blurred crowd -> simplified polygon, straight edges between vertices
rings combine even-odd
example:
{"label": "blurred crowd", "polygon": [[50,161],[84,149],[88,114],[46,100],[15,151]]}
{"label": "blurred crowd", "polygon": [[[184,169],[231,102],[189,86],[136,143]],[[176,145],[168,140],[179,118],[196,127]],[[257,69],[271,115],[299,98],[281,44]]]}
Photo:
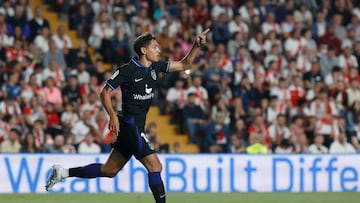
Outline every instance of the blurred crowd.
{"label": "blurred crowd", "polygon": [[[49,5],[51,10],[59,14],[59,21],[68,21],[69,27],[59,26],[51,33],[52,23],[43,17],[41,6],[32,11],[29,0],[0,0],[0,101],[0,152],[41,152],[70,153],[109,152],[114,136],[107,130],[108,118],[99,100],[98,93],[106,79],[111,75],[112,71],[105,68],[104,64],[121,65],[128,62],[134,55],[132,45],[136,37],[145,32],[155,33],[162,50],[163,60],[181,60],[190,49],[195,37],[206,28],[210,28],[207,46],[202,48],[190,71],[159,75],[156,98],[154,102],[160,109],[162,114],[171,115],[171,123],[177,125],[179,136],[186,134],[189,138],[189,143],[198,144],[201,152],[226,153],[355,153],[360,151],[360,67],[360,2],[353,0],[167,0],[134,1],[124,0],[43,0]],[[155,123],[151,123],[146,128],[157,151],[169,152],[169,146],[160,144]],[[114,91],[113,100],[114,108],[121,109],[121,95]],[[75,48],[67,30],[76,30],[79,40]],[[94,50],[95,57],[90,57],[88,45]],[[171,151],[178,152],[179,143],[175,143]]]}

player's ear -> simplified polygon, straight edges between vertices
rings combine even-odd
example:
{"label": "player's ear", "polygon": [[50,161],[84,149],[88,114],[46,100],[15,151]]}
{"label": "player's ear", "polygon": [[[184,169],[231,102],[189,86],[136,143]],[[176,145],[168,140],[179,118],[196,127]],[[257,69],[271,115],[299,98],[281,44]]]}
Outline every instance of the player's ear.
{"label": "player's ear", "polygon": [[142,55],[145,55],[146,53],[146,48],[145,47],[141,47],[141,49],[140,50]]}

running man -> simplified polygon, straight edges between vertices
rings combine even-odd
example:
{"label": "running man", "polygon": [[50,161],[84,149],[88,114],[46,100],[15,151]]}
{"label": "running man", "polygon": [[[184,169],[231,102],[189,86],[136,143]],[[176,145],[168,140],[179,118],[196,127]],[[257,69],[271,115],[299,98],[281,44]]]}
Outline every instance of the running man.
{"label": "running man", "polygon": [[[159,72],[165,72],[183,71],[190,68],[201,46],[206,44],[206,34],[210,31],[207,29],[197,36],[189,53],[180,61],[173,61],[167,62],[159,61],[161,52],[160,47],[154,36],[150,33],[146,33],[138,37],[134,43],[134,50],[138,56],[131,59],[129,63],[119,67],[105,83],[105,87],[101,91],[100,96],[102,103],[110,118],[109,125],[109,130],[114,133],[118,134],[116,141],[112,144],[113,148],[105,164],[95,163],[80,167],[66,169],[58,165],[53,165],[51,174],[46,183],[45,189],[48,191],[57,183],[64,178],[73,177],[84,178],[109,177],[114,177],[124,166],[133,154],[144,166],[148,172],[148,183],[155,199],[156,203],[165,203],[165,190],[161,176],[162,166],[159,159],[149,141],[147,136],[144,132],[144,128],[146,120],[146,116],[154,96],[156,79]],[[123,101],[121,115],[117,110],[113,109],[110,96],[111,92],[121,86],[122,99]]]}

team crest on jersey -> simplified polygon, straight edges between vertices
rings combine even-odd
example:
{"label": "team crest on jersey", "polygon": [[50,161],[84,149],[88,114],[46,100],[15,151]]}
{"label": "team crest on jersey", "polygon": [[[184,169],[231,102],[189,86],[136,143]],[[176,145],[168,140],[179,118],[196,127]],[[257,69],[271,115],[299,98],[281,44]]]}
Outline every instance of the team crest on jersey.
{"label": "team crest on jersey", "polygon": [[155,81],[157,77],[155,70],[151,70],[151,76]]}

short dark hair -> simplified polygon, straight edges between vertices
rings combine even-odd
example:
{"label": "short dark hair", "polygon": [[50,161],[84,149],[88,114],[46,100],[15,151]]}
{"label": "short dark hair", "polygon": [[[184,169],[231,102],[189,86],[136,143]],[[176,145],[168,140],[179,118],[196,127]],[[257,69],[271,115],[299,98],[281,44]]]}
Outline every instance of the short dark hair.
{"label": "short dark hair", "polygon": [[151,42],[151,41],[156,39],[155,36],[150,33],[147,33],[143,34],[136,38],[136,40],[135,40],[133,48],[137,55],[139,56],[144,55],[141,52],[141,48],[143,47],[147,47]]}

